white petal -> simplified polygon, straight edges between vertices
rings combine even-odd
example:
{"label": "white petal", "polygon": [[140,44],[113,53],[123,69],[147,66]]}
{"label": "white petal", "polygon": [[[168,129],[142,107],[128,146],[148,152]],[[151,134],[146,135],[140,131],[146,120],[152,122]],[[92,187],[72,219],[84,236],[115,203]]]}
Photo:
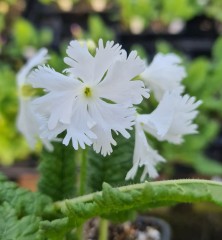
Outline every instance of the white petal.
{"label": "white petal", "polygon": [[139,161],[138,161],[134,163],[133,164],[132,168],[128,171],[126,176],[125,179],[126,180],[134,179],[137,173],[139,166]]}
{"label": "white petal", "polygon": [[143,128],[148,132],[155,135],[156,134],[160,138],[164,136],[168,132],[173,120],[176,106],[177,102],[173,100],[172,94],[171,96],[169,92],[166,92],[163,98],[160,102],[155,110],[150,114],[144,114],[139,116],[138,118],[140,122],[144,124]]}
{"label": "white petal", "polygon": [[[27,141],[27,142],[32,149],[34,149],[35,146],[40,134],[39,131],[39,124],[38,117],[34,112],[30,100],[21,98],[19,102],[20,108],[19,106],[19,111],[17,119],[17,127],[19,131],[23,134]],[[53,147],[47,139],[42,139],[43,144],[49,152],[53,150]]]}
{"label": "white petal", "polygon": [[17,120],[17,127],[20,132],[24,135],[30,147],[33,149],[35,146],[38,134],[38,126],[35,119],[34,114],[31,107],[30,102],[29,100],[21,99],[20,100],[20,106],[18,115]]}
{"label": "white petal", "polygon": [[145,67],[145,63],[137,56],[135,51],[131,52],[127,59],[126,56],[125,51],[122,50],[121,56],[112,64],[108,70],[107,74],[102,82],[98,86],[98,93],[100,97],[108,99],[118,103],[138,104],[142,101],[143,97],[148,98],[149,96],[148,89],[146,89],[142,81],[136,80],[131,80],[137,75],[144,71]]}
{"label": "white petal", "polygon": [[97,136],[92,132],[88,126],[89,125],[93,125],[92,120],[88,113],[87,106],[87,105],[82,102],[77,98],[75,101],[72,111],[73,112],[70,124],[66,124],[59,122],[58,123],[55,128],[51,129],[49,129],[48,124],[48,117],[45,117],[44,121],[42,121],[41,129],[41,137],[45,139],[49,139],[49,140],[54,138],[59,134],[65,131],[67,132],[66,135],[63,140],[63,144],[68,145],[71,140],[73,146],[76,150],[80,147],[84,149],[86,144],[87,145],[91,145],[92,143],[92,139],[95,139]]}
{"label": "white petal", "polygon": [[[42,48],[30,59],[18,73],[16,77],[18,90],[19,100],[19,112],[17,118],[17,127],[20,132],[24,135],[30,147],[34,149],[36,142],[39,137],[40,133],[39,132],[39,123],[37,115],[35,113],[31,103],[32,98],[25,97],[25,99],[22,95],[22,91],[21,90],[22,86],[28,82],[28,78],[31,71],[31,70],[39,64],[43,64],[48,58],[47,51],[48,53],[47,49],[43,48]],[[50,151],[54,150],[53,149],[52,145],[50,143],[47,139],[43,139],[45,140],[42,140],[44,146]]]}
{"label": "white petal", "polygon": [[67,127],[67,125],[59,122],[55,128],[51,130],[48,127],[48,117],[44,116],[38,115],[38,118],[42,120],[40,121],[39,122],[39,130],[41,139],[46,139],[50,141],[54,139],[61,133],[65,131]]}
{"label": "white petal", "polygon": [[69,124],[71,120],[72,114],[72,110],[74,103],[75,99],[79,93],[80,89],[82,83],[79,81],[72,78],[56,72],[52,69],[45,66],[40,67],[32,73],[30,77],[30,81],[34,87],[40,87],[45,89],[49,93],[33,101],[34,106],[35,104],[35,109],[39,114],[43,116],[45,115],[49,116],[48,121],[48,126],[50,130],[56,127],[59,121],[65,124]]}
{"label": "white petal", "polygon": [[156,109],[150,114],[144,115],[139,116],[139,120],[143,125],[143,129],[153,135],[158,139],[162,141],[162,140],[166,140],[173,143],[178,144],[182,142],[184,135],[189,134],[196,133],[197,125],[192,123],[197,114],[196,108],[202,103],[199,101],[195,102],[195,98],[188,96],[190,95],[181,96],[177,90],[170,92],[166,92],[163,97]]}
{"label": "white petal", "polygon": [[[51,152],[55,149],[54,148],[51,142],[52,141],[59,141],[58,137],[57,139],[56,136],[51,138],[51,139],[42,138],[41,135],[41,131],[40,129],[42,124],[43,118],[39,115],[35,113],[35,117],[38,127],[38,136],[41,140],[41,141],[46,149],[47,150],[50,152]],[[32,110],[34,111],[32,103],[31,104]]]}
{"label": "white petal", "polygon": [[74,90],[79,86],[80,82],[72,77],[69,77],[57,72],[53,69],[47,66],[39,66],[38,68],[31,73],[29,77],[29,81],[32,85],[33,87],[38,88],[42,88],[46,90],[47,91],[55,91],[70,90],[70,89]]}
{"label": "white petal", "polygon": [[72,73],[73,76],[81,80],[86,83],[90,83],[93,82],[94,76],[94,70],[95,62],[93,57],[89,52],[87,48],[87,46],[85,43],[82,47],[78,41],[71,41],[69,46],[68,47],[66,52],[69,57],[64,58],[65,63],[69,65],[71,68],[66,69],[66,71]]}
{"label": "white petal", "polygon": [[143,182],[144,182],[147,176],[148,176],[153,179],[157,178],[159,175],[154,165],[150,164],[145,164],[144,166],[144,170],[141,176],[140,181]]}
{"label": "white petal", "polygon": [[[43,144],[47,151],[52,152],[53,152],[54,148],[52,144],[48,139],[42,139],[41,137],[41,140]],[[52,140],[53,140],[52,138],[51,142]]]}
{"label": "white petal", "polygon": [[141,177],[141,181],[144,181],[147,174],[151,178],[155,178],[159,175],[158,174],[155,168],[156,165],[161,162],[163,162],[166,160],[161,156],[160,156],[156,150],[152,149],[148,143],[145,135],[139,122],[137,120],[135,127],[135,143],[133,161],[133,166],[129,172],[127,173],[126,180],[132,179],[135,177],[138,167],[144,167],[144,171]]}
{"label": "white petal", "polygon": [[104,129],[102,128],[98,125],[96,125],[92,130],[96,133],[97,137],[97,139],[93,141],[93,148],[95,152],[100,153],[104,156],[109,155],[112,153],[113,150],[111,145],[116,146],[116,141],[113,139],[111,130],[109,129]]}
{"label": "white petal", "polygon": [[106,42],[105,48],[103,45],[103,41],[104,40],[100,39],[98,48],[96,49],[95,62],[95,68],[94,70],[95,74],[94,79],[95,83],[97,83],[101,81],[103,76],[110,67],[113,62],[115,62],[116,58],[118,58],[120,54],[121,47],[119,44],[115,44],[115,46],[113,41],[110,41]]}
{"label": "white petal", "polygon": [[181,84],[182,78],[183,80],[186,76],[186,72],[184,67],[179,64],[181,64],[181,60],[177,55],[173,54],[169,54],[163,55],[162,53],[158,53],[154,58],[152,62],[141,75],[147,87],[148,86],[154,93],[155,97],[159,102],[166,90],[167,91],[171,91],[177,88],[180,92],[181,93],[183,92],[184,88]]}
{"label": "white petal", "polygon": [[127,128],[129,131],[134,123],[134,118],[135,110],[132,108],[126,108],[125,106],[118,104],[110,104],[105,102],[101,100],[97,100],[97,101],[89,105],[89,112],[96,124],[91,130],[97,135],[97,139],[93,141],[93,146],[96,153],[101,151],[102,155],[110,154],[112,151],[112,145],[115,145],[116,143],[112,136],[111,130],[117,133],[121,133],[126,138],[130,137],[129,133],[127,132]]}
{"label": "white petal", "polygon": [[33,103],[33,107],[34,107],[36,112],[37,112],[43,116],[45,115],[49,116],[48,121],[48,126],[50,130],[51,130],[56,127],[59,121],[64,124],[68,124],[71,122],[71,118],[73,113],[73,106],[75,103],[75,99],[76,95],[74,95],[72,91],[64,91],[62,92],[50,92],[47,94],[34,100]]}
{"label": "white petal", "polygon": [[63,142],[66,146],[68,144],[70,140],[72,140],[72,144],[74,148],[74,149],[78,149],[79,146],[84,149],[86,144],[87,145],[91,145],[92,144],[92,140],[97,138],[97,135],[88,127],[94,125],[94,121],[91,117],[88,112],[88,108],[87,103],[83,103],[81,100],[77,98],[73,107],[73,116],[71,120],[71,125],[70,123],[67,127],[67,133],[63,141]]}
{"label": "white petal", "polygon": [[48,58],[47,52],[48,53],[47,49],[43,48],[42,48],[23,66],[16,76],[18,86],[21,86],[27,82],[27,79],[28,75],[32,69],[38,65],[43,64]]}

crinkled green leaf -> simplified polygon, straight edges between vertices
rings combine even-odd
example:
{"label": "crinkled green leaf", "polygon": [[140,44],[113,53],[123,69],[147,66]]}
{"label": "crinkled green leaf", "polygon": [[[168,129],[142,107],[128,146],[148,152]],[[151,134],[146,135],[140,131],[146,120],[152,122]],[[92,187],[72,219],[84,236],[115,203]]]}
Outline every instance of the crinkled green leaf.
{"label": "crinkled green leaf", "polygon": [[47,235],[54,236],[56,230],[60,232],[76,227],[86,220],[96,216],[106,216],[114,213],[118,214],[124,211],[139,209],[159,207],[179,203],[210,202],[222,206],[222,183],[204,180],[190,180],[186,179],[184,180],[173,180],[154,182],[147,182],[139,184],[131,185],[118,188],[113,188],[105,182],[103,185],[103,190],[99,192],[57,203],[56,206],[61,209],[62,213],[64,214],[64,218],[53,221],[52,222],[46,221],[42,223],[42,230]]}
{"label": "crinkled green leaf", "polygon": [[40,176],[39,184],[38,184],[40,192],[41,192],[49,196],[54,200],[62,200],[66,198],[70,198],[74,196],[75,190],[76,171],[75,164],[75,152],[72,146],[66,146],[61,143],[62,142],[53,143],[54,148],[54,152],[49,152],[45,149],[41,155],[41,161],[39,166]]}
{"label": "crinkled green leaf", "polygon": [[31,240],[29,239],[38,240],[43,239],[40,235],[39,228],[40,218],[33,215],[23,216],[25,217],[20,218],[18,217],[17,212],[9,203],[5,202],[4,203],[4,204],[0,206],[0,239],[5,240]]}
{"label": "crinkled green leaf", "polygon": [[125,178],[127,173],[132,166],[133,153],[134,147],[134,133],[132,130],[130,139],[126,139],[122,136],[119,135],[115,137],[117,144],[113,149],[113,154],[104,157],[100,154],[95,153],[92,149],[89,151],[88,164],[88,184],[90,188],[94,191],[101,190],[103,182],[107,182],[113,186],[119,186],[125,184]]}
{"label": "crinkled green leaf", "polygon": [[[32,215],[41,216],[42,214],[45,210],[52,202],[50,198],[42,194],[36,192],[32,192],[26,189],[21,188],[17,186],[18,185],[13,182],[8,181],[3,177],[0,177],[0,204],[2,204],[5,202],[9,203],[16,211],[19,216],[23,216],[31,214]],[[2,174],[0,174],[0,176],[2,176]]]}

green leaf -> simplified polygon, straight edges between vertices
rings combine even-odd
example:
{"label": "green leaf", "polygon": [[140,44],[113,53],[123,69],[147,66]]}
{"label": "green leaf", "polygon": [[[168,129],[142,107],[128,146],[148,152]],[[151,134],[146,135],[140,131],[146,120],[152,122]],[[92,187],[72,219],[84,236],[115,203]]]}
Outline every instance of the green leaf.
{"label": "green leaf", "polygon": [[34,193],[22,188],[19,188],[15,183],[8,181],[4,175],[0,173],[0,235],[0,239],[5,240],[16,240],[43,239],[40,230],[39,232],[40,221],[45,218],[48,219],[54,218],[57,214],[50,198],[42,194],[38,193]]}
{"label": "green leaf", "polygon": [[32,240],[42,239],[40,236],[39,228],[40,218],[33,215],[25,216],[21,218],[18,217],[15,209],[9,204],[5,202],[4,203],[0,208],[0,239],[9,240],[27,240],[34,239]]}
{"label": "green leaf", "polygon": [[35,192],[30,192],[30,191],[26,189],[20,188],[14,183],[6,180],[2,174],[0,174],[0,204],[2,204],[5,202],[9,203],[16,211],[19,216],[23,216],[31,214],[32,215],[41,216],[49,205],[52,203],[50,198],[42,194]]}
{"label": "green leaf", "polygon": [[52,222],[46,221],[41,222],[41,231],[44,236],[47,237],[48,240],[59,240],[63,239],[67,232],[72,229],[72,227],[68,218],[61,218],[63,219],[58,219],[53,221],[53,224],[50,223]]}
{"label": "green leaf", "polygon": [[134,133],[132,130],[131,134],[131,138],[127,139],[120,135],[116,136],[115,140],[117,141],[117,145],[113,149],[113,154],[104,157],[100,154],[95,153],[92,149],[89,151],[88,164],[88,186],[94,191],[101,190],[103,182],[106,182],[114,186],[117,186],[125,184],[125,177],[132,165],[133,154],[134,146]]}
{"label": "green leaf", "polygon": [[207,180],[187,179],[181,180],[173,180],[153,182],[148,182],[116,188],[113,188],[105,182],[103,185],[103,191],[56,203],[56,207],[61,209],[61,211],[64,215],[64,218],[55,220],[51,222],[47,221],[42,222],[42,231],[47,235],[53,236],[53,231],[54,233],[56,228],[58,232],[76,227],[86,220],[96,216],[106,216],[114,213],[118,214],[124,211],[145,208],[152,208],[171,205],[179,203],[210,202],[222,206],[222,183]]}
{"label": "green leaf", "polygon": [[74,196],[75,192],[76,173],[75,164],[75,151],[71,145],[67,146],[63,145],[60,141],[53,144],[54,148],[54,152],[48,152],[47,150],[43,150],[43,152],[41,155],[41,161],[39,167],[40,174],[40,178],[38,186],[40,191],[41,192],[49,196],[54,200],[62,200],[66,198],[70,198]]}

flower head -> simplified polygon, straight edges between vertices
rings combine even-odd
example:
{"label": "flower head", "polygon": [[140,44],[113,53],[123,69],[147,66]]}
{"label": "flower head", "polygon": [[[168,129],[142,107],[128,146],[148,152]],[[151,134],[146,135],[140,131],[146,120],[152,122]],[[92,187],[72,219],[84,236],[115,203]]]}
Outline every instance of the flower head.
{"label": "flower head", "polygon": [[93,145],[95,152],[100,152],[104,155],[112,153],[112,145],[117,144],[112,136],[112,132],[121,133],[124,137],[128,138],[130,134],[126,131],[131,128],[134,123],[134,111],[133,104],[138,104],[142,101],[143,97],[149,97],[149,94],[142,81],[132,79],[143,71],[145,67],[143,62],[137,55],[135,51],[131,52],[128,57],[125,51],[121,49],[121,46],[108,41],[104,47],[103,41],[99,39],[99,44],[94,57],[90,54],[86,46],[81,46],[78,41],[71,41],[70,45],[67,49],[68,56],[63,60],[70,66],[65,71],[67,75],[61,74],[47,66],[41,66],[31,74],[30,81],[33,87],[45,89],[46,95],[40,97],[33,102],[35,109],[44,120],[41,125],[41,131],[42,137],[50,139],[57,136],[60,133],[66,130],[66,135],[62,142],[66,145],[72,140],[72,145],[77,150],[79,146],[84,149],[86,145]]}
{"label": "flower head", "polygon": [[166,91],[171,91],[175,89],[176,89],[181,93],[183,92],[184,88],[181,84],[182,79],[186,77],[186,72],[183,66],[180,65],[181,61],[181,60],[177,55],[170,53],[172,54],[167,54],[165,55],[161,53],[158,53],[154,58],[152,62],[141,75],[145,83],[145,85],[149,87],[149,89],[153,91],[154,93],[155,98],[159,101],[160,101]]}
{"label": "flower head", "polygon": [[141,122],[138,122],[139,118],[137,118],[135,126],[135,143],[133,159],[133,166],[129,171],[126,176],[126,180],[133,179],[135,176],[139,167],[144,167],[144,170],[140,180],[143,181],[145,180],[147,174],[150,178],[156,178],[158,175],[156,168],[155,168],[158,163],[166,161],[163,157],[159,155],[157,151],[153,149],[152,148],[148,143],[147,139],[142,128]]}
{"label": "flower head", "polygon": [[[18,73],[16,77],[16,81],[17,85],[19,100],[19,111],[17,119],[17,127],[20,132],[24,135],[28,143],[31,148],[34,148],[35,145],[37,140],[37,137],[39,137],[39,129],[38,124],[39,120],[35,114],[32,108],[31,103],[32,97],[29,93],[30,89],[26,86],[26,85],[28,81],[28,77],[30,73],[33,68],[40,64],[43,64],[48,58],[46,49],[42,48],[24,65]],[[42,141],[45,146],[48,150],[52,150],[52,147],[48,140],[44,139],[42,139]]]}
{"label": "flower head", "polygon": [[139,116],[137,120],[143,123],[143,129],[154,136],[160,141],[166,140],[175,144],[180,144],[183,140],[183,136],[188,134],[192,134],[197,132],[197,125],[192,123],[198,112],[196,109],[202,102],[200,101],[195,102],[195,97],[191,97],[188,95],[181,96],[177,90],[175,90],[171,92],[166,92],[157,107],[152,113],[148,114],[144,114]]}

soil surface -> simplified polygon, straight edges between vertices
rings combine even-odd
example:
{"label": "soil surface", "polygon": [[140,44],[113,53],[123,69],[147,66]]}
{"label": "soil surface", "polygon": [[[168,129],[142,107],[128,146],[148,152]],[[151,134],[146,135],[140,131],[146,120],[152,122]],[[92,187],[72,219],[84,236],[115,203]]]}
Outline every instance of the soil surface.
{"label": "soil surface", "polygon": [[[202,204],[180,204],[170,208],[160,208],[150,211],[142,216],[138,217],[134,222],[127,222],[120,224],[110,224],[109,229],[109,240],[222,240],[222,209],[212,204]],[[85,240],[98,240],[98,233],[99,219],[95,218],[88,222],[85,228],[86,235]]]}

